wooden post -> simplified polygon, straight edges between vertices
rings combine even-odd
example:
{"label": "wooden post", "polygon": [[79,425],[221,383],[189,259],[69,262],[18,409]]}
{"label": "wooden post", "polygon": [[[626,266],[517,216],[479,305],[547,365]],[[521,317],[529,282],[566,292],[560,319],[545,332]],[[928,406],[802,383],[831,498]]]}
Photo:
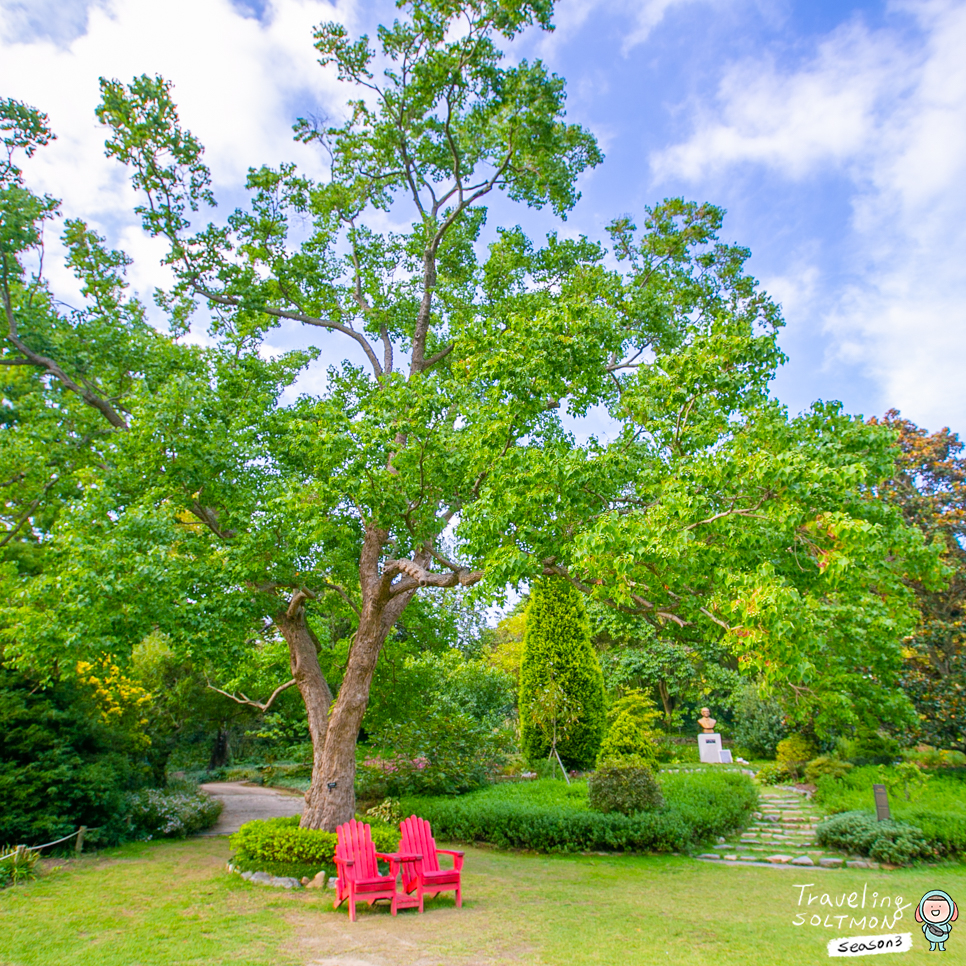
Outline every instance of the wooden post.
{"label": "wooden post", "polygon": [[77,834],[77,839],[75,847],[75,855],[79,855],[82,853],[84,840],[87,829],[87,825],[81,825]]}
{"label": "wooden post", "polygon": [[873,789],[876,807],[877,820],[880,821],[890,820],[891,818],[887,789],[885,785],[881,784],[874,784]]}

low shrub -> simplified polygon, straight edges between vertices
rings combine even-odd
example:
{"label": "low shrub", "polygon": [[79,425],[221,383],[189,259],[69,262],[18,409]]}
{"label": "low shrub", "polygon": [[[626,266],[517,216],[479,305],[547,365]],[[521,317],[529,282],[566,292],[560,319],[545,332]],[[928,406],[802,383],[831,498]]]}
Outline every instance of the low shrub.
{"label": "low shrub", "polygon": [[586,781],[573,781],[569,786],[559,779],[500,784],[456,798],[434,797],[409,797],[401,803],[406,814],[413,812],[429,820],[438,838],[488,842],[504,848],[534,849],[545,852],[568,852],[591,851],[675,852],[691,850],[710,838],[731,833],[745,825],[750,811],[757,806],[757,794],[749,778],[740,772],[706,772],[661,774],[664,806],[627,816],[618,812],[602,813],[591,810]]}
{"label": "low shrub", "polygon": [[776,763],[769,762],[761,766],[758,770],[755,776],[756,782],[761,785],[774,785],[787,781],[791,778],[783,766]]}
{"label": "low shrub", "polygon": [[924,768],[960,768],[966,766],[966,755],[957,750],[940,750],[926,744],[910,751],[903,752],[903,757],[910,761],[915,763]]}
{"label": "low shrub", "polygon": [[839,778],[846,774],[854,767],[852,763],[829,757],[818,757],[809,762],[805,769],[805,780],[810,783],[816,783],[820,777],[828,776]]}
{"label": "low shrub", "polygon": [[776,763],[783,768],[788,775],[797,779],[802,775],[807,763],[815,757],[816,749],[814,745],[802,735],[794,734],[777,743]]}
{"label": "low shrub", "polygon": [[852,811],[838,814],[824,820],[817,827],[816,840],[820,845],[868,856],[876,860],[896,865],[902,865],[934,854],[920,828],[905,822],[892,820],[878,821],[874,814],[861,811]]}
{"label": "low shrub", "polygon": [[648,759],[626,757],[602,763],[588,779],[588,801],[593,810],[603,813],[617,812],[626,815],[659,808],[664,804],[664,798]]}
{"label": "low shrub", "polygon": [[[230,837],[230,846],[251,860],[304,865],[319,869],[332,866],[337,842],[337,834],[318,830],[299,828],[299,816],[263,820],[255,820],[244,824]],[[377,852],[391,853],[398,850],[400,839],[399,829],[387,825],[373,824],[371,828],[372,839]]]}
{"label": "low shrub", "polygon": [[147,838],[162,837],[183,838],[211,827],[217,820],[223,808],[222,803],[199,791],[147,789],[128,795],[127,811],[131,830],[135,837]]}
{"label": "low shrub", "polygon": [[38,852],[26,849],[20,850],[17,846],[9,845],[0,845],[0,856],[5,857],[0,860],[0,888],[36,877],[36,869],[40,856]]}

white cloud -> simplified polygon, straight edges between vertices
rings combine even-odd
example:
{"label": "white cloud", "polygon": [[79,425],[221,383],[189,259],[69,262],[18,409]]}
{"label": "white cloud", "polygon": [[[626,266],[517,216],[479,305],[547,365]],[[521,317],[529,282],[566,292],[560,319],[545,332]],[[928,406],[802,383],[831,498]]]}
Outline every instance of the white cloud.
{"label": "white cloud", "polygon": [[635,47],[645,42],[672,7],[701,2],[711,5],[721,5],[729,0],[563,0],[555,5],[554,22],[556,26],[554,33],[544,38],[540,47],[545,54],[555,46],[572,41],[586,27],[591,15],[603,10],[617,14],[630,20],[632,25],[622,41],[621,52],[625,56]]}
{"label": "white cloud", "polygon": [[[962,377],[962,361],[966,356],[966,283],[961,256],[966,241],[966,2],[929,0],[892,7],[896,23],[909,14],[909,29],[871,31],[856,21],[839,28],[820,43],[810,61],[796,70],[783,70],[772,56],[726,68],[714,106],[697,109],[693,136],[651,156],[653,172],[660,179],[676,175],[695,181],[764,166],[805,190],[809,179],[836,170],[848,180],[851,204],[847,264],[839,267],[846,284],[812,276],[810,297],[796,300],[819,314],[829,341],[828,362],[856,368],[880,386],[879,409],[894,405],[930,427],[951,422],[966,430],[966,381]],[[796,324],[794,299],[785,313]]]}
{"label": "white cloud", "polygon": [[[125,170],[104,156],[105,131],[93,115],[99,100],[99,76],[128,81],[137,74],[160,74],[173,82],[182,122],[201,139],[226,214],[239,199],[237,193],[248,167],[294,159],[310,176],[324,173],[318,151],[293,142],[291,129],[297,110],[337,113],[344,99],[332,74],[318,66],[311,36],[311,27],[326,20],[350,21],[348,10],[321,0],[271,0],[260,19],[245,15],[228,0],[167,0],[163,5],[135,0],[104,0],[86,7],[84,3],[69,4],[68,24],[76,35],[64,41],[65,31],[40,33],[36,10],[21,1],[0,6],[0,86],[5,96],[23,100],[47,112],[58,140],[27,164],[30,186],[63,198],[65,215],[84,218],[136,257],[133,279],[143,295],[166,279],[158,264],[160,247],[140,234],[132,210],[136,201]],[[70,281],[58,264],[56,243],[50,243],[47,263],[56,285],[70,287]]]}

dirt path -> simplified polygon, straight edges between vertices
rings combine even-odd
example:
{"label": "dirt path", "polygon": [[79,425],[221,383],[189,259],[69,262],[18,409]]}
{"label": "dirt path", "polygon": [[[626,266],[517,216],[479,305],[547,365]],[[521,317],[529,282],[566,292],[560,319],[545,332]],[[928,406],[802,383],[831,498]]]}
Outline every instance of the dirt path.
{"label": "dirt path", "polygon": [[241,825],[250,820],[296,815],[301,813],[304,803],[303,794],[262,787],[241,782],[213,782],[201,785],[202,789],[223,803],[224,807],[218,822],[203,835],[210,836],[227,835],[237,831]]}

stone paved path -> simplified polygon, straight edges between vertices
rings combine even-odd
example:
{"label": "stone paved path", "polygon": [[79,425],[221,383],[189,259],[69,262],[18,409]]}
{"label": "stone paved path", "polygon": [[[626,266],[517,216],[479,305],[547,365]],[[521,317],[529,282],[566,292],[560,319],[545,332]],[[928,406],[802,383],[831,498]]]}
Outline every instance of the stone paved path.
{"label": "stone paved path", "polygon": [[254,819],[262,819],[300,814],[304,804],[303,794],[237,782],[212,782],[199,786],[205,791],[223,803],[223,810],[217,823],[203,834],[207,836],[226,835],[238,831],[241,824]]}
{"label": "stone paved path", "polygon": [[752,813],[752,822],[746,830],[728,840],[722,840],[714,847],[714,851],[700,855],[699,859],[731,865],[779,865],[833,867],[878,868],[878,863],[818,846],[814,839],[816,827],[822,816],[806,794],[788,786],[764,787],[760,792],[760,811]]}

